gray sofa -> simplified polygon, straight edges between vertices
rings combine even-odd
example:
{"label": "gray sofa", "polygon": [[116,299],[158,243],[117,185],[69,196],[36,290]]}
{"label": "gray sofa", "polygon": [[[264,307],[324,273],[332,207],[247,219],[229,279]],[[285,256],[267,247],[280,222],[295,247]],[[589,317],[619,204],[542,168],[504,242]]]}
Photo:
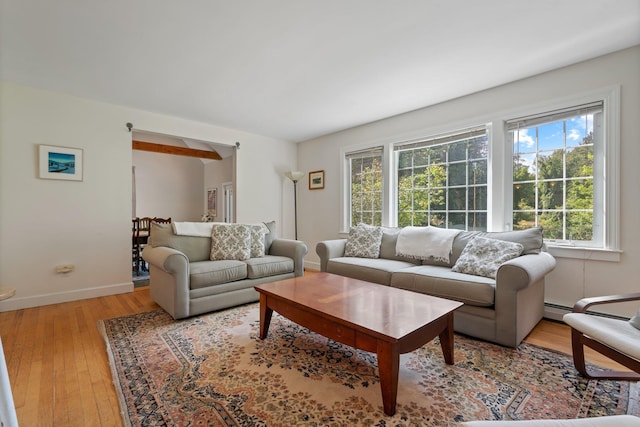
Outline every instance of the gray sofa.
{"label": "gray sofa", "polygon": [[[457,332],[510,347],[516,347],[542,318],[544,306],[544,277],[555,268],[556,263],[554,257],[543,250],[542,228],[534,228],[518,231],[489,233],[483,232],[460,232],[453,241],[449,262],[431,259],[421,260],[396,255],[396,244],[400,229],[382,227],[382,237],[377,258],[345,256],[346,239],[328,240],[317,243],[316,251],[320,258],[321,271],[459,301],[465,304],[455,312],[454,328]],[[501,264],[493,278],[453,271],[452,267],[456,264],[467,244],[477,236],[503,241],[520,243],[523,247],[522,254]]]}
{"label": "gray sofa", "polygon": [[307,246],[301,241],[276,238],[275,222],[265,223],[269,231],[264,237],[264,255],[243,260],[233,259],[220,259],[212,260],[212,237],[177,235],[172,224],[164,224],[152,223],[148,245],[143,249],[142,256],[149,266],[150,280],[150,292],[153,300],[171,315],[175,320],[259,300],[259,295],[254,289],[254,285],[304,275],[304,257],[307,252]]}

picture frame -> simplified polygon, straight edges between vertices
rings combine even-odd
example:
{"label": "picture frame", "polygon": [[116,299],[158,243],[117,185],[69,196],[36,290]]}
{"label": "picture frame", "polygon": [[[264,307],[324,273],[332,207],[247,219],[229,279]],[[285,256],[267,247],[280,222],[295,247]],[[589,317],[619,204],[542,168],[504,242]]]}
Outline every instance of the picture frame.
{"label": "picture frame", "polygon": [[83,181],[83,150],[77,148],[53,146],[49,145],[39,145],[39,178],[44,179],[62,180],[79,181]]}
{"label": "picture frame", "polygon": [[325,185],[324,180],[325,182],[325,174],[324,170],[315,171],[309,172],[309,190],[315,190],[324,189]]}
{"label": "picture frame", "polygon": [[217,216],[217,188],[210,188],[206,190],[206,212],[208,216],[215,217]]}

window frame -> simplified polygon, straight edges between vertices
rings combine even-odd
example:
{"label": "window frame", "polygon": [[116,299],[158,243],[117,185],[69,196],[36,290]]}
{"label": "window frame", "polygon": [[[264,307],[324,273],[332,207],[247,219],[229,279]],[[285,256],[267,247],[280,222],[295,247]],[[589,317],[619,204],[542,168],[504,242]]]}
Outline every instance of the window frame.
{"label": "window frame", "polygon": [[611,261],[620,261],[620,147],[620,84],[578,94],[530,104],[522,107],[499,111],[472,119],[437,127],[418,129],[399,136],[381,139],[362,144],[340,148],[341,180],[341,234],[348,233],[350,225],[349,208],[349,184],[347,153],[382,146],[383,201],[382,226],[397,226],[396,185],[396,170],[394,146],[433,138],[439,135],[455,133],[462,129],[474,128],[485,126],[487,130],[489,156],[487,171],[487,231],[507,231],[512,229],[513,144],[508,144],[507,131],[507,122],[522,117],[535,115],[603,100],[604,166],[605,170],[603,207],[606,214],[603,219],[604,235],[602,248],[574,246],[558,242],[545,242],[550,253],[557,257]]}
{"label": "window frame", "polygon": [[505,155],[502,166],[502,185],[494,188],[506,195],[501,212],[505,229],[512,229],[513,181],[513,144],[508,143],[507,132],[507,123],[522,117],[544,114],[552,111],[573,108],[577,106],[602,101],[603,103],[602,134],[603,138],[604,176],[600,182],[603,186],[603,200],[601,206],[594,206],[594,209],[604,209],[602,216],[603,237],[602,247],[579,246],[572,242],[552,241],[545,240],[546,247],[554,256],[609,261],[619,261],[621,252],[619,223],[620,213],[619,205],[620,197],[620,135],[620,86],[613,86],[577,95],[558,99],[526,107],[503,114],[495,124],[500,130]]}

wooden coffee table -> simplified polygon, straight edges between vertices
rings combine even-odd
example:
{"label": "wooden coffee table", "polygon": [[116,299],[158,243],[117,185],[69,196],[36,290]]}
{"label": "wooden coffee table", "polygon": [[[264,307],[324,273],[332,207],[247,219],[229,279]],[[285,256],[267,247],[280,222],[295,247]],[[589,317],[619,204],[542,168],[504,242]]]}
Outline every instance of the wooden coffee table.
{"label": "wooden coffee table", "polygon": [[260,339],[267,338],[270,321],[274,310],[294,322],[326,337],[358,349],[376,353],[377,357],[384,411],[388,415],[394,415],[396,406],[400,354],[410,352],[439,337],[446,364],[454,364],[454,346],[453,313],[462,303],[327,273],[318,273],[255,286],[260,295]]}

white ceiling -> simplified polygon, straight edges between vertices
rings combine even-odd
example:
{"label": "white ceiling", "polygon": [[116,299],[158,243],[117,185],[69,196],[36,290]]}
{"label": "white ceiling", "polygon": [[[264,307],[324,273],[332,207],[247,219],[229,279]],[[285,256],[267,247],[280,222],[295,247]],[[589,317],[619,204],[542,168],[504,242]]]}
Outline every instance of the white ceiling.
{"label": "white ceiling", "polygon": [[416,109],[639,44],[640,44],[640,0],[281,0],[0,0],[0,71],[2,79],[75,95],[297,142]]}

